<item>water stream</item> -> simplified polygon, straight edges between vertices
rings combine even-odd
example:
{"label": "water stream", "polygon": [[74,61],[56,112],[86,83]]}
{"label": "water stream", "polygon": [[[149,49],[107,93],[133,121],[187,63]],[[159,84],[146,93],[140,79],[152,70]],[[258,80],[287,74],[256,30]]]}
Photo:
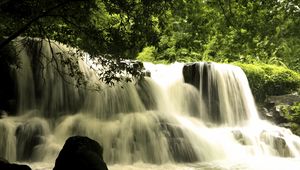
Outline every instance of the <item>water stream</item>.
{"label": "water stream", "polygon": [[[294,135],[287,129],[276,126],[259,118],[251,91],[246,77],[242,70],[238,67],[226,64],[208,63],[187,64],[177,63],[167,65],[144,63],[145,68],[151,72],[151,76],[136,83],[130,83],[109,87],[102,85],[102,91],[98,92],[81,88],[77,89],[74,85],[67,83],[65,79],[72,81],[68,77],[62,78],[56,70],[64,70],[64,67],[51,62],[51,49],[43,42],[43,72],[39,67],[32,65],[32,58],[36,57],[26,48],[21,49],[21,55],[22,69],[16,72],[18,100],[18,115],[6,117],[0,120],[0,155],[12,162],[24,162],[28,164],[34,169],[52,169],[56,158],[66,139],[73,135],[85,135],[99,142],[104,148],[104,159],[110,169],[129,169],[134,170],[149,169],[184,169],[226,170],[231,169],[241,170],[290,169],[300,169],[300,138]],[[86,63],[80,60],[80,67],[90,84],[99,83],[97,77]],[[63,46],[55,45],[52,50],[59,51]]]}

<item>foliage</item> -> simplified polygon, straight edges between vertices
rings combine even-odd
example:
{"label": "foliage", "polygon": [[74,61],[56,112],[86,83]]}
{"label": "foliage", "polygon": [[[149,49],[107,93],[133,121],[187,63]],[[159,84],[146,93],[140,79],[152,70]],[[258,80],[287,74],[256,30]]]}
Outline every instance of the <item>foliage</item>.
{"label": "foliage", "polygon": [[300,102],[297,102],[292,105],[282,105],[281,104],[280,109],[283,114],[283,117],[289,122],[290,126],[289,128],[291,129],[294,134],[300,135]]}
{"label": "foliage", "polygon": [[49,38],[81,49],[92,54],[108,54],[119,57],[120,56],[125,57],[134,58],[134,54],[141,50],[143,46],[157,43],[160,20],[158,19],[169,7],[169,3],[159,0],[153,1],[137,0],[116,1],[110,0],[50,0],[46,1],[24,0],[7,0],[0,3],[0,14],[1,18],[0,23],[1,30],[0,35],[3,39],[6,36],[11,36],[18,32],[18,35],[45,38]]}
{"label": "foliage", "polygon": [[154,62],[155,60],[155,48],[154,46],[151,46],[143,48],[142,52],[139,53],[137,57],[138,60],[146,62]]}
{"label": "foliage", "polygon": [[[118,80],[119,78],[115,76],[123,70],[128,72],[133,75],[140,73],[140,67],[132,67],[132,65],[122,61],[125,58],[133,59],[142,48],[147,45],[157,44],[158,40],[159,28],[162,25],[159,19],[169,7],[170,2],[157,0],[153,1],[137,0],[116,1],[112,0],[49,0],[45,1],[29,0],[5,0],[0,2],[0,49],[4,48],[10,42],[20,36],[25,37],[36,37],[47,40],[51,47],[51,39],[79,49],[89,53],[91,58],[93,58],[100,64],[104,65],[109,69],[104,72],[109,74],[102,75],[105,82],[110,82],[110,80]],[[70,62],[66,62],[66,67],[69,67],[70,72],[73,76],[72,67],[79,67]],[[73,55],[73,57],[77,57],[81,55]],[[55,54],[52,58],[55,59]]]}
{"label": "foliage", "polygon": [[257,101],[261,102],[264,101],[265,97],[269,95],[281,95],[290,93],[296,91],[300,88],[300,74],[285,67],[261,63],[248,64],[236,62],[232,63],[242,68],[247,76],[252,92],[255,97]]}
{"label": "foliage", "polygon": [[172,7],[165,15],[166,24],[165,28],[161,30],[161,34],[158,46],[155,46],[155,59],[171,62],[178,61],[187,62],[205,60],[205,61],[228,62],[238,61],[251,63],[252,62],[261,62],[271,64],[284,65],[299,72],[299,67],[300,63],[299,59],[300,16],[300,12],[297,0],[287,1],[288,0],[278,1],[269,0],[265,1],[246,1],[240,0],[236,1],[214,0],[205,1],[199,0],[192,0],[188,1],[178,0],[174,2]]}
{"label": "foliage", "polygon": [[300,102],[296,103],[294,103],[294,104],[290,106],[286,105],[282,105],[281,108],[282,112],[283,110],[284,116],[285,118],[290,121],[296,123],[300,124]]}

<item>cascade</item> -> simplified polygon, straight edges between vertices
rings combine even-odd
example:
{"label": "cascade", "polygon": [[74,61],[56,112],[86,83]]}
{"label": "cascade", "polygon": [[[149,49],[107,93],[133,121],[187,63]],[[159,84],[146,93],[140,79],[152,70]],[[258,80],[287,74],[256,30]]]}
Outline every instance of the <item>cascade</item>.
{"label": "cascade", "polygon": [[[35,169],[49,169],[53,168],[55,160],[66,139],[73,135],[82,135],[87,136],[101,143],[104,149],[103,157],[111,169],[276,169],[280,168],[289,169],[299,169],[300,149],[300,138],[294,135],[288,130],[271,124],[259,118],[251,91],[245,74],[239,67],[225,64],[201,62],[188,64],[176,63],[168,65],[144,63],[145,67],[152,75],[138,81],[109,87],[101,83],[93,71],[87,63],[79,59],[79,67],[89,84],[101,84],[101,91],[95,91],[88,89],[75,87],[72,83],[73,79],[67,75],[62,76],[66,68],[57,61],[53,61],[50,55],[60,53],[64,57],[72,59],[71,55],[61,52],[68,47],[54,43],[51,49],[47,42],[34,41],[33,48],[28,48],[21,43],[15,46],[21,56],[22,68],[16,71],[18,113],[15,117],[10,115],[0,119],[0,156],[12,161],[28,162]],[[39,57],[39,63],[35,63]]]}

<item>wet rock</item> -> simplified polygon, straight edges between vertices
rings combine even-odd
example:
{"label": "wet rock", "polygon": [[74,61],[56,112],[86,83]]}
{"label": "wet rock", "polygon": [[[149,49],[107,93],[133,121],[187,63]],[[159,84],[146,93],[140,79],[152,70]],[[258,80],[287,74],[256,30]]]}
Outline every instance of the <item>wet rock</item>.
{"label": "wet rock", "polygon": [[19,125],[16,130],[17,148],[17,160],[20,161],[37,161],[41,158],[34,158],[34,151],[35,147],[39,145],[44,143],[44,140],[45,136],[49,134],[49,128],[48,124],[45,120],[37,118],[32,118],[34,119],[29,120],[23,124]]}
{"label": "wet rock", "polygon": [[26,165],[16,164],[12,164],[10,163],[6,160],[2,158],[0,158],[0,169],[3,170],[31,170],[31,168],[30,167]]}
{"label": "wet rock", "polygon": [[207,111],[209,114],[210,120],[215,123],[221,123],[221,115],[220,106],[219,95],[218,86],[217,82],[213,80],[212,76],[212,63],[208,62],[204,62],[206,63],[193,63],[185,64],[182,71],[185,83],[191,84],[199,90],[205,106],[206,106]]}
{"label": "wet rock", "polygon": [[192,86],[196,87],[199,91],[200,77],[199,63],[188,63],[190,64],[185,64],[183,68],[183,73],[184,81],[189,84],[194,85]]}
{"label": "wet rock", "polygon": [[243,145],[247,145],[249,143],[247,139],[243,133],[239,130],[233,130],[232,133],[234,137],[239,143]]}
{"label": "wet rock", "polygon": [[148,70],[144,70],[142,73],[144,77],[151,77],[151,72]]}
{"label": "wet rock", "polygon": [[8,116],[7,112],[3,110],[0,110],[0,119],[5,118]]}
{"label": "wet rock", "polygon": [[293,156],[291,154],[288,146],[283,135],[279,132],[275,132],[271,133],[266,131],[262,131],[260,135],[260,139],[266,144],[268,145],[276,151],[279,156],[285,157],[289,157]]}
{"label": "wet rock", "polygon": [[273,96],[268,96],[266,99],[265,104],[266,102],[267,107],[273,107],[280,104],[287,105],[291,105],[296,102],[300,102],[300,96],[297,94],[285,94],[287,95]]}
{"label": "wet rock", "polygon": [[98,142],[95,141],[87,137],[79,136],[75,136],[68,138],[61,151],[60,151],[59,155],[56,160],[54,169],[52,170],[65,170],[69,169],[78,170],[107,170],[107,168],[106,164],[103,160],[102,153],[103,155],[103,149]]}
{"label": "wet rock", "polygon": [[263,105],[264,106],[258,107],[260,108],[259,110],[261,114],[262,117],[271,121],[278,125],[280,124],[287,123],[288,123],[288,121],[285,117],[283,111],[281,110],[281,106],[283,105],[290,106],[297,102],[300,102],[300,96],[297,94],[285,94],[287,95],[273,96],[268,96],[265,101]]}
{"label": "wet rock", "polygon": [[147,110],[156,110],[158,106],[158,103],[157,103],[154,91],[150,90],[151,88],[156,86],[157,85],[150,81],[145,80],[147,79],[142,79],[137,83],[136,87],[140,98]]}
{"label": "wet rock", "polygon": [[161,124],[161,128],[163,131],[168,141],[169,148],[170,152],[172,155],[173,159],[177,162],[194,162],[199,161],[199,159],[196,154],[189,140],[185,137],[183,132],[181,128],[180,127],[169,123],[164,122],[162,123]]}

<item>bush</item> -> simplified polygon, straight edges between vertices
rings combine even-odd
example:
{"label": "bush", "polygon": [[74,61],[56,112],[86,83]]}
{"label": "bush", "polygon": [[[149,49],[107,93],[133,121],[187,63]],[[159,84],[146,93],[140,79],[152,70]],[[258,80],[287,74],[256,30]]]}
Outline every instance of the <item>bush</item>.
{"label": "bush", "polygon": [[281,104],[280,109],[283,114],[282,114],[285,119],[289,122],[289,127],[293,133],[299,136],[300,136],[300,102],[297,102],[292,105],[282,105]]}
{"label": "bush", "polygon": [[236,63],[232,63],[242,68],[247,76],[251,90],[257,102],[263,102],[267,96],[274,95],[281,95],[291,93],[297,91],[300,87],[300,74],[287,68],[280,66],[270,65],[264,64],[258,63],[260,64],[250,64]]}
{"label": "bush", "polygon": [[142,52],[139,53],[137,57],[137,58],[139,61],[148,62],[153,62],[155,59],[155,47],[151,46],[143,48]]}

